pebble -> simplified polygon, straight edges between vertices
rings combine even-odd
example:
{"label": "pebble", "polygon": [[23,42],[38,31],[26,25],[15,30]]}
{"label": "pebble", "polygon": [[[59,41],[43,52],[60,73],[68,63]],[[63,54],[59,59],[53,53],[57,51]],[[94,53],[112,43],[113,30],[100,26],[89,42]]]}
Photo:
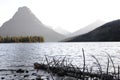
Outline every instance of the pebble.
{"label": "pebble", "polygon": [[24,77],[29,77],[29,75],[24,75]]}
{"label": "pebble", "polygon": [[2,80],[6,78],[5,77],[1,77]]}
{"label": "pebble", "polygon": [[15,72],[20,73],[24,73],[24,70],[20,69],[19,69]]}

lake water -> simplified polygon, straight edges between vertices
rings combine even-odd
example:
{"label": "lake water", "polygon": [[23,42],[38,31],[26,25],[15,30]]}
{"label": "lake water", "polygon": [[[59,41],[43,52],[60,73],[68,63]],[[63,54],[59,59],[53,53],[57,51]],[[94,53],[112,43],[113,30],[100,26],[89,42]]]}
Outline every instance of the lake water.
{"label": "lake water", "polygon": [[29,66],[33,65],[34,62],[39,62],[43,59],[45,55],[52,56],[69,56],[69,58],[77,60],[74,64],[77,63],[82,62],[82,49],[83,47],[86,57],[86,63],[92,62],[95,59],[90,56],[92,55],[96,56],[96,58],[100,61],[104,62],[107,61],[107,57],[106,53],[109,53],[113,59],[116,64],[120,63],[120,43],[118,42],[90,42],[92,43],[87,42],[85,43],[12,43],[0,44],[0,62],[1,66],[0,67],[1,69],[6,68],[8,68],[16,66],[20,66],[24,65],[25,66]]}
{"label": "lake water", "polygon": [[57,56],[55,57],[62,56],[66,56],[66,58],[71,58],[69,59],[73,62],[71,63],[78,66],[82,66],[83,62],[82,49],[83,48],[85,53],[86,59],[86,65],[90,66],[95,65],[95,59],[90,56],[93,55],[99,60],[99,61],[103,68],[103,69],[106,68],[107,64],[107,59],[108,57],[106,53],[110,54],[116,66],[120,64],[120,42],[90,42],[70,43],[66,43],[62,42],[64,43],[4,43],[0,44],[0,69],[13,69],[21,67],[23,67],[27,69],[33,67],[33,63],[36,62],[40,62],[44,59],[45,55],[50,56]]}

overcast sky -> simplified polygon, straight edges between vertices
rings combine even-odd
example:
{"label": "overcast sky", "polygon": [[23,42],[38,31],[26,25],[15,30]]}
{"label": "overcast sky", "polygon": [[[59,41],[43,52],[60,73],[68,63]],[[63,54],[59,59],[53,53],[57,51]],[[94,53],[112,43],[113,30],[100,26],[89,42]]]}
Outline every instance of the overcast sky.
{"label": "overcast sky", "polygon": [[6,21],[10,19],[14,14],[17,11],[18,7],[25,6],[26,6],[31,9],[32,12],[37,16],[40,21],[47,25],[51,26],[55,28],[56,27],[60,27],[67,30],[72,32],[76,30],[84,27],[92,23],[97,20],[108,21],[114,20],[116,19],[120,19],[120,0],[0,0],[0,26]]}

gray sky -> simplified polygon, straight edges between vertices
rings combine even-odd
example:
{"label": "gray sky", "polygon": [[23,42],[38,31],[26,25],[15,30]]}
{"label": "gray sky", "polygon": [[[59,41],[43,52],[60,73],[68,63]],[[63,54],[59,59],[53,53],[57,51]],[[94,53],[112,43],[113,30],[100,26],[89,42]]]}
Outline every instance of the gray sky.
{"label": "gray sky", "polygon": [[31,10],[38,18],[41,21],[45,24],[54,27],[52,28],[59,27],[60,27],[67,30],[72,32],[76,30],[84,27],[88,25],[97,20],[109,21],[117,19],[120,19],[120,0],[0,0],[0,26],[6,21],[10,19],[14,14],[17,11],[18,7],[24,6],[28,6]]}

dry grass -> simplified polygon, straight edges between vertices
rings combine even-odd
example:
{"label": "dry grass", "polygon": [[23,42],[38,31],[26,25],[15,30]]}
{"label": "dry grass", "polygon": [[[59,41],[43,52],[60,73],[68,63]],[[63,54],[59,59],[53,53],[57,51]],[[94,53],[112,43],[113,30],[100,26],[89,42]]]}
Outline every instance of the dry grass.
{"label": "dry grass", "polygon": [[[87,66],[86,65],[86,61],[84,49],[82,49],[83,55],[83,66],[82,68],[80,67],[75,66],[77,65],[73,65],[71,61],[69,62],[68,63],[69,59],[66,56],[62,57],[52,57],[52,59],[48,59],[50,58],[49,56],[45,56],[45,59],[47,64],[43,63],[38,65],[42,67],[39,67],[39,69],[41,69],[45,70],[49,72],[53,80],[54,80],[54,76],[53,78],[54,74],[55,74],[59,76],[67,76],[76,78],[78,80],[120,80],[120,75],[119,77],[120,71],[119,73],[120,68],[118,64],[117,70],[119,71],[116,71],[116,69],[115,65],[111,56],[107,53],[108,58],[107,59],[106,71],[104,71],[103,72],[102,67],[98,59],[93,55],[92,54],[92,59],[93,57],[95,61],[98,68],[99,72],[95,73],[94,71],[93,73],[93,68],[95,67],[91,66],[89,67]],[[115,71],[111,72],[109,70],[110,64],[111,62],[114,70]]]}

